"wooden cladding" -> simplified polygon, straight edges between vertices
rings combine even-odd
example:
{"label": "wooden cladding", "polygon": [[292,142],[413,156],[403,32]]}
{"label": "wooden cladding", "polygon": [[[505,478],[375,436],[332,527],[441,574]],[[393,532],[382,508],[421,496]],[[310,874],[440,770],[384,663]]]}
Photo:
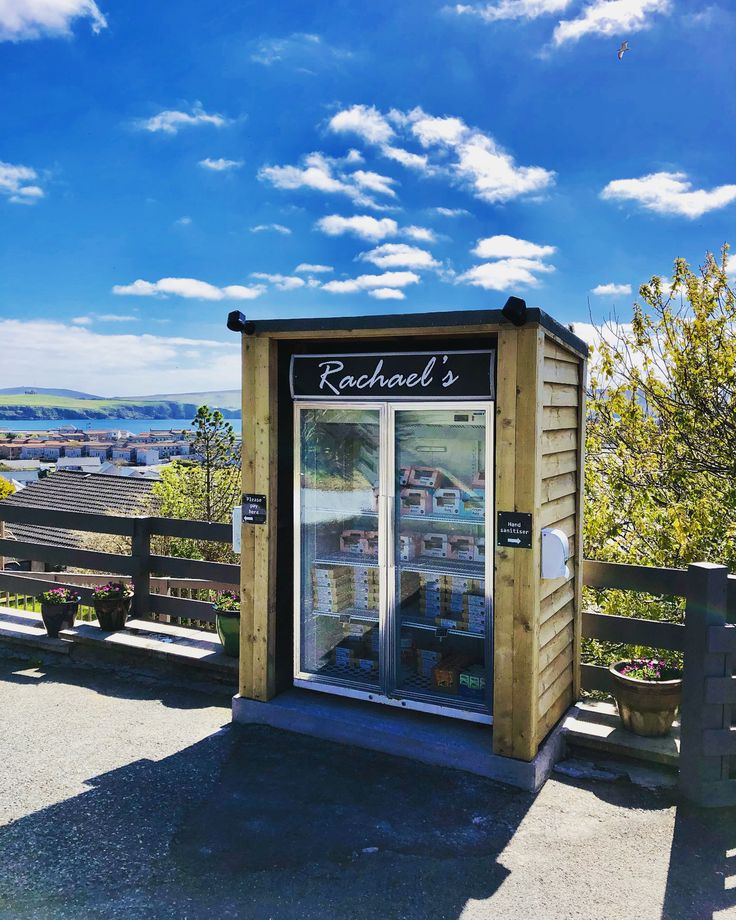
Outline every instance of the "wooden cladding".
{"label": "wooden cladding", "polygon": [[540,742],[573,700],[576,692],[577,651],[579,647],[578,592],[575,584],[581,580],[580,564],[581,552],[580,510],[582,483],[582,454],[584,434],[584,385],[585,363],[547,336],[544,346],[542,402],[543,412],[541,479],[542,500],[540,526],[561,529],[570,541],[569,578],[542,582],[539,632],[537,637],[539,646],[538,722],[537,741]]}
{"label": "wooden cladding", "polygon": [[[573,700],[576,666],[579,557],[581,544],[580,515],[582,473],[583,391],[585,367],[583,359],[537,328],[499,331],[496,436],[496,501],[497,509],[533,513],[533,550],[496,549],[496,567],[494,639],[494,751],[504,755],[529,760],[535,756],[539,744]],[[568,536],[571,551],[570,578],[541,581],[541,527],[557,527]]]}

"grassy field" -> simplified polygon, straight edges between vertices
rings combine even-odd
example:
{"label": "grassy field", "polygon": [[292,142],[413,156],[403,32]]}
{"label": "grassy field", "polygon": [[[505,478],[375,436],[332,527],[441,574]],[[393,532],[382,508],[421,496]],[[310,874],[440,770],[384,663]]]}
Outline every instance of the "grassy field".
{"label": "grassy field", "polygon": [[61,418],[146,418],[157,419],[194,417],[199,406],[203,404],[232,411],[238,407],[219,406],[213,397],[227,394],[187,394],[170,399],[85,399],[45,394],[16,394],[0,396],[0,419],[44,418],[48,419]]}

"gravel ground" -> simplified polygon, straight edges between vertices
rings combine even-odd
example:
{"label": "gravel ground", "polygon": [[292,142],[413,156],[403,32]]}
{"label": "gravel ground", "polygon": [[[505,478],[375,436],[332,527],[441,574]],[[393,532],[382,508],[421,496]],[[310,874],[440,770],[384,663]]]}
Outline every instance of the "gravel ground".
{"label": "gravel ground", "polygon": [[134,678],[61,666],[38,668],[0,658],[0,918],[83,920],[90,918],[258,918],[361,920],[515,918],[607,920],[624,912],[638,920],[736,918],[736,809],[708,812],[675,805],[670,793],[656,793],[625,783],[552,778],[536,798],[470,775],[258,727],[231,729],[228,699]]}

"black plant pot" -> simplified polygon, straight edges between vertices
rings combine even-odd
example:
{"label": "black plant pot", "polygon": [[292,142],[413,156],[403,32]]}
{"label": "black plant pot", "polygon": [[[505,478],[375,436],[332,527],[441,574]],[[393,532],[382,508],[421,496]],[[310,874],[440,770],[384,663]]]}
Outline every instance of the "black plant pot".
{"label": "black plant pot", "polygon": [[57,638],[61,629],[70,629],[74,627],[75,617],[78,611],[79,603],[72,603],[60,605],[52,605],[41,603],[41,611],[43,622],[49,637]]}
{"label": "black plant pot", "polygon": [[96,615],[100,628],[105,631],[115,631],[124,629],[127,620],[131,609],[132,597],[126,597],[124,598],[112,598],[96,600],[94,603],[94,607]]}

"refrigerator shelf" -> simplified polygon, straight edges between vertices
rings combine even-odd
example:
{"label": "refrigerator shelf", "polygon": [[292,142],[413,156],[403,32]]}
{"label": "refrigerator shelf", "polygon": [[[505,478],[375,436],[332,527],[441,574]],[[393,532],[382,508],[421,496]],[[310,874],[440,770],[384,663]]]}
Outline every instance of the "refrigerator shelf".
{"label": "refrigerator shelf", "polygon": [[402,571],[435,574],[457,575],[463,577],[469,577],[484,580],[485,572],[485,564],[480,562],[457,561],[425,556],[408,561],[397,561],[396,567]]}
{"label": "refrigerator shelf", "polygon": [[435,624],[425,620],[420,617],[414,617],[409,619],[403,616],[401,618],[401,627],[415,628],[430,631],[436,633],[446,634],[477,639],[485,639],[484,633],[479,633],[462,630],[457,630],[449,628],[439,627]]}
{"label": "refrigerator shelf", "polygon": [[358,567],[367,567],[378,568],[378,561],[377,557],[369,557],[344,553],[336,553],[325,556],[318,556],[313,560],[313,564],[318,565],[346,565]]}
{"label": "refrigerator shelf", "polygon": [[379,623],[379,618],[378,611],[374,610],[365,610],[357,608],[349,608],[340,612],[326,611],[315,607],[312,612],[314,616],[327,617],[335,619],[340,619],[347,616],[351,620],[358,620],[373,623]]}
{"label": "refrigerator shelf", "polygon": [[431,514],[424,515],[414,514],[404,514],[399,517],[401,522],[407,521],[418,522],[443,522],[468,524],[485,527],[485,518],[466,515],[453,515]]}

